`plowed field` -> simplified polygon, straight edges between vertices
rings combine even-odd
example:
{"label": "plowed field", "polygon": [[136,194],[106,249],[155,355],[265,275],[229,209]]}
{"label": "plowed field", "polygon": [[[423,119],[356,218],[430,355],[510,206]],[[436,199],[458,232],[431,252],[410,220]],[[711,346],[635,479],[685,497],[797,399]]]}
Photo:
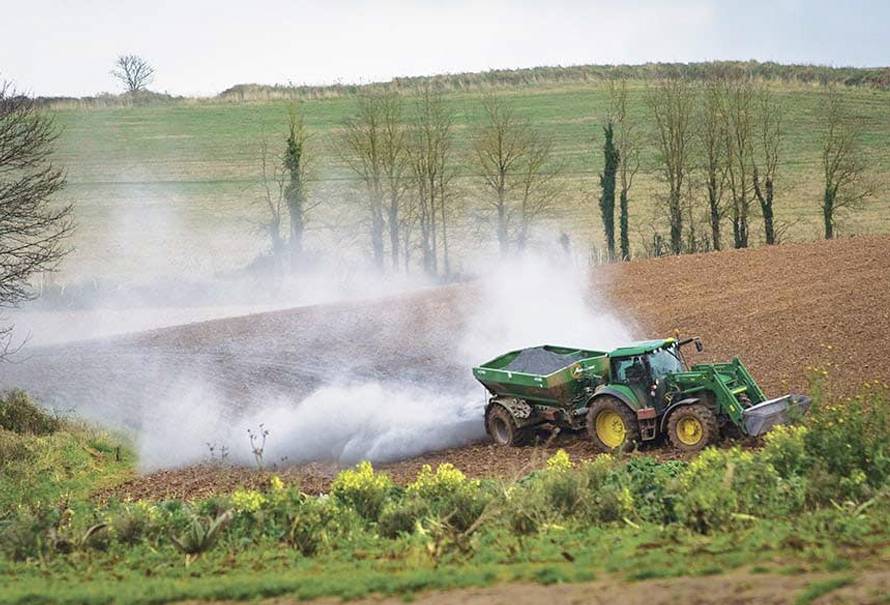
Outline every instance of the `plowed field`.
{"label": "plowed field", "polygon": [[[864,237],[831,241],[657,259],[602,267],[591,274],[591,287],[604,292],[621,317],[634,323],[636,333],[659,335],[675,331],[702,336],[707,348],[696,360],[716,360],[738,355],[744,359],[768,394],[807,389],[807,367],[828,369],[831,388],[838,395],[852,394],[866,381],[890,382],[887,357],[890,335],[890,237]],[[383,302],[329,306],[221,320],[138,335],[138,341],[180,352],[179,360],[188,360],[187,351],[217,354],[235,341],[243,348],[261,350],[264,344],[286,333],[291,344],[273,360],[264,355],[226,368],[227,385],[236,393],[248,374],[282,373],[286,388],[308,388],[302,378],[294,383],[288,364],[302,369],[308,382],[340,347],[350,348],[351,372],[384,379],[395,368],[424,377],[424,368],[452,358],[453,333],[463,325],[462,304],[478,293],[475,284],[438,289]],[[484,443],[432,453],[385,465],[398,481],[406,481],[425,463],[451,462],[473,476],[513,476],[541,463],[546,454],[539,448],[497,449]],[[249,470],[201,466],[148,474],[116,489],[115,494],[139,497],[198,496],[244,484],[262,485],[268,474]],[[279,473],[311,492],[324,491],[338,466],[316,463],[279,469]],[[469,368],[438,365],[436,375],[445,389],[450,381],[464,381]],[[557,442],[579,458],[595,453],[583,440],[562,436]],[[318,322],[337,324],[338,330],[323,337],[308,327]],[[301,358],[301,352],[324,350],[312,359]],[[408,333],[414,346],[403,346]],[[215,362],[225,363],[225,354]]]}

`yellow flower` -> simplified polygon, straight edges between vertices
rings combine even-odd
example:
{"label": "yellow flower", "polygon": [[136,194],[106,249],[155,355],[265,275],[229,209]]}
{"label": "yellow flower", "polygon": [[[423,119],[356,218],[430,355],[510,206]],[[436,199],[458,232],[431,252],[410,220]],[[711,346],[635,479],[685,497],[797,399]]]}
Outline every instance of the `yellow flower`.
{"label": "yellow flower", "polygon": [[258,511],[266,501],[266,497],[261,493],[255,490],[238,488],[232,495],[232,502],[234,509],[240,512],[247,512],[252,513]]}
{"label": "yellow flower", "polygon": [[567,452],[563,449],[559,449],[556,453],[547,460],[547,469],[553,471],[564,471],[569,470],[574,466]]}
{"label": "yellow flower", "polygon": [[423,465],[414,482],[407,487],[407,491],[411,493],[426,495],[439,494],[446,492],[452,492],[458,489],[466,483],[466,477],[464,473],[449,463],[443,463],[438,466],[434,473],[430,465]]}

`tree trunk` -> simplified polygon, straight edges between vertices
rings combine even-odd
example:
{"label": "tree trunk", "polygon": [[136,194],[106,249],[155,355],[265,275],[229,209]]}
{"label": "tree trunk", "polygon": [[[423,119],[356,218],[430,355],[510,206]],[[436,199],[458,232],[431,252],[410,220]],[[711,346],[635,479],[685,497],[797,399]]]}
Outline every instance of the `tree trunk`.
{"label": "tree trunk", "polygon": [[772,180],[769,176],[765,179],[762,186],[758,175],[755,171],[754,178],[754,190],[760,204],[764,223],[765,240],[767,245],[772,245],[776,243],[774,224],[774,217],[773,204],[774,188]]}
{"label": "tree trunk", "polygon": [[507,219],[507,210],[503,192],[498,192],[497,219],[497,235],[499,246],[500,255],[503,257],[507,256],[509,249],[509,243]]}
{"label": "tree trunk", "polygon": [[735,208],[734,215],[732,220],[733,224],[734,247],[739,249],[748,247],[748,228],[747,211],[748,203],[747,199],[743,198],[735,202]]}
{"label": "tree trunk", "polygon": [[827,186],[823,198],[823,209],[824,235],[825,239],[833,239],[834,235],[834,222],[833,218],[834,204],[834,200],[835,194]]}
{"label": "tree trunk", "polygon": [[721,248],[721,236],[720,213],[718,193],[718,186],[716,176],[711,175],[708,180],[708,193],[709,215],[709,220],[711,232],[711,237],[713,249],[718,252]]}
{"label": "tree trunk", "polygon": [[681,202],[679,189],[671,191],[669,202],[671,247],[672,253],[678,255],[682,253],[682,240],[683,232],[682,228],[683,222]]}
{"label": "tree trunk", "polygon": [[372,250],[374,262],[377,267],[382,270],[384,266],[384,239],[385,223],[379,198],[375,202],[372,214],[371,237]]}
{"label": "tree trunk", "polygon": [[450,264],[448,244],[447,233],[447,228],[446,213],[444,191],[440,191],[440,212],[442,224],[443,261],[443,267],[444,275],[447,279],[450,275]]}
{"label": "tree trunk", "polygon": [[388,223],[391,249],[392,267],[394,271],[398,271],[399,267],[400,246],[399,217],[399,200],[397,195],[393,193],[391,196],[388,212]]}
{"label": "tree trunk", "polygon": [[621,260],[627,261],[630,260],[629,227],[629,207],[628,191],[626,188],[622,188],[619,199],[619,223]]}

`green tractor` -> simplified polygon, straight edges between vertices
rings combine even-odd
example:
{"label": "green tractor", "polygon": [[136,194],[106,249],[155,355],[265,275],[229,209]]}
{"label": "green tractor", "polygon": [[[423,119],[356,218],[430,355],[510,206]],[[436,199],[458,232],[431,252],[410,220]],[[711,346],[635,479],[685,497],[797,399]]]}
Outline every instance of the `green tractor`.
{"label": "green tractor", "polygon": [[521,446],[540,430],[586,430],[594,445],[603,451],[611,451],[654,440],[665,434],[673,446],[682,451],[696,452],[715,442],[721,434],[761,435],[773,426],[807,410],[811,399],[800,394],[768,399],[738,357],[727,363],[697,364],[688,368],[681,351],[684,346],[693,344],[699,352],[703,348],[699,338],[678,339],[669,338],[636,343],[607,352],[547,345],[512,351],[473,369],[474,375],[491,395],[485,410],[486,430],[496,444]]}

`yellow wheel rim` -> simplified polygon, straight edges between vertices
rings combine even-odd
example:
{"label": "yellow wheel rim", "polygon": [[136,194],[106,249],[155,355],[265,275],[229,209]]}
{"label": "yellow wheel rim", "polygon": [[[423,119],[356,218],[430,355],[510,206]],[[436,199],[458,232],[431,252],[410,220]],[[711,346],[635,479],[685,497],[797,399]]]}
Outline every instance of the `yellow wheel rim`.
{"label": "yellow wheel rim", "polygon": [[617,448],[625,441],[626,430],[623,419],[618,413],[611,410],[605,410],[597,415],[595,422],[595,428],[597,436],[603,444],[610,448]]}
{"label": "yellow wheel rim", "polygon": [[679,420],[677,424],[677,434],[678,438],[683,444],[691,446],[697,445],[702,439],[704,431],[701,423],[698,418],[688,416]]}

